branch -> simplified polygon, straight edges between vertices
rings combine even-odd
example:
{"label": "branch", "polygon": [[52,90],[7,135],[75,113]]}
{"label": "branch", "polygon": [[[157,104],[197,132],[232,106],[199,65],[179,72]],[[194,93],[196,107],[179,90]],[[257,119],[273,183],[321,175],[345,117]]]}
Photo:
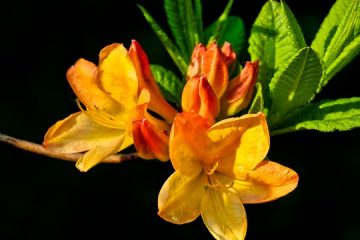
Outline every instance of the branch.
{"label": "branch", "polygon": [[[83,156],[83,153],[63,153],[51,151],[45,148],[40,144],[38,144],[24,140],[19,139],[0,133],[0,141],[21,149],[38,154],[47,156],[53,158],[71,161],[76,161]],[[123,161],[139,158],[138,154],[135,152],[133,153],[112,155],[101,161],[101,163],[119,163]]]}

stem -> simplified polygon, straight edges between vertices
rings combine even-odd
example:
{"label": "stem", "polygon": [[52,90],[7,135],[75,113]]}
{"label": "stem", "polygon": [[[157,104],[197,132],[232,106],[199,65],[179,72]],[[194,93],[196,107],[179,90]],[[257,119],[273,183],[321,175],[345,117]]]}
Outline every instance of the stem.
{"label": "stem", "polygon": [[[64,153],[51,151],[45,148],[40,144],[38,144],[24,140],[19,139],[0,133],[0,142],[3,142],[24,150],[38,154],[43,155],[54,158],[70,161],[77,161],[82,155],[83,157],[83,153]],[[102,160],[102,163],[119,163],[123,161],[139,158],[138,154],[135,151],[134,153],[124,154],[120,154],[112,155]]]}

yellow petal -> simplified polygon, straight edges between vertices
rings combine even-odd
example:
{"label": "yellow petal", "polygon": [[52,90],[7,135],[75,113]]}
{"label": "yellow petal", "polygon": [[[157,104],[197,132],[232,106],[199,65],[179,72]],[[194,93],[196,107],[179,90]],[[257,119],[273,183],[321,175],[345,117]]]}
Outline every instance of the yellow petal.
{"label": "yellow petal", "polygon": [[99,163],[104,159],[107,157],[116,153],[120,150],[124,140],[124,135],[123,135],[116,138],[101,143],[101,145],[98,145],[91,149],[87,152],[76,162],[76,166],[80,171],[85,172]]}
{"label": "yellow petal", "polygon": [[201,200],[204,195],[204,183],[201,174],[192,177],[186,176],[177,171],[175,171],[166,181],[162,187],[159,194],[158,199],[158,215],[167,221],[177,224],[189,223],[196,219],[200,214],[200,206]]}
{"label": "yellow petal", "polygon": [[107,93],[116,101],[121,105],[130,109],[134,107],[137,101],[138,91],[138,81],[136,71],[131,59],[130,58],[127,51],[123,45],[114,43],[102,49],[99,55],[100,60],[98,69],[99,73],[99,80],[103,89]]}
{"label": "yellow petal", "polygon": [[228,192],[220,191],[216,189],[211,188],[207,188],[206,193],[201,203],[201,215],[204,222],[206,226],[215,239],[238,240],[242,240],[245,238],[247,227],[247,222],[246,213],[243,205],[239,198],[235,194]]}
{"label": "yellow petal", "polygon": [[237,194],[243,203],[260,203],[274,200],[287,194],[295,189],[297,185],[299,177],[297,173],[291,169],[281,165],[275,162],[264,160],[253,170],[246,172],[244,176],[234,182],[233,188],[236,190]]}
{"label": "yellow petal", "polygon": [[64,119],[57,122],[51,127],[49,129],[45,135],[43,145],[47,148],[52,150],[66,153],[70,153],[81,152],[86,151],[104,143],[112,139],[117,138],[125,134],[125,130],[119,129],[115,129],[102,126],[95,122],[90,118],[83,112],[78,112],[71,115]]}
{"label": "yellow petal", "polygon": [[105,111],[109,114],[113,115],[120,110],[120,106],[103,91],[99,85],[97,77],[97,67],[92,63],[84,59],[79,59],[73,66],[69,68],[66,75],[69,83],[75,93],[82,103],[90,110]]}
{"label": "yellow petal", "polygon": [[209,130],[208,135],[213,141],[218,143],[219,151],[222,151],[226,157],[220,162],[217,170],[229,176],[235,175],[245,169],[249,170],[253,169],[256,165],[264,159],[269,149],[270,143],[269,134],[265,115],[261,113],[257,114],[246,114],[239,118],[230,118],[221,121],[212,126]]}
{"label": "yellow petal", "polygon": [[207,119],[203,118],[196,114],[188,113],[183,112],[176,117],[170,133],[169,148],[170,158],[175,170],[177,170],[186,175],[198,175],[202,170],[202,165],[203,161],[209,161],[208,156],[208,148],[210,140],[206,135],[206,132],[209,127]]}

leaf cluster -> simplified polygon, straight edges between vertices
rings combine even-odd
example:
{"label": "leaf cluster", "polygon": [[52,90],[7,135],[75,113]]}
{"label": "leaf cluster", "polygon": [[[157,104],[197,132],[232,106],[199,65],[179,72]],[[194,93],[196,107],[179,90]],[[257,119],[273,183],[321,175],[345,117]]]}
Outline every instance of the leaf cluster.
{"label": "leaf cluster", "polygon": [[360,97],[324,100],[315,102],[315,97],[329,81],[360,53],[360,0],[337,0],[333,5],[322,23],[310,45],[306,44],[301,28],[288,5],[283,1],[269,0],[264,4],[252,26],[248,39],[246,39],[245,29],[243,21],[239,16],[229,16],[233,0],[229,1],[222,14],[211,24],[204,29],[202,18],[202,7],[201,0],[164,0],[164,7],[168,23],[171,30],[171,37],[166,34],[146,9],[140,6],[145,17],[161,41],[183,76],[179,77],[171,71],[159,66],[153,66],[153,70],[157,80],[167,99],[176,104],[180,104],[181,90],[184,84],[188,64],[194,47],[196,43],[207,43],[216,40],[219,45],[226,41],[231,43],[236,53],[243,51],[247,41],[248,45],[248,52],[252,61],[260,59],[260,67],[256,91],[248,112],[265,112],[272,135],[286,133],[299,130],[315,130],[327,132],[338,130],[342,131],[360,127]]}

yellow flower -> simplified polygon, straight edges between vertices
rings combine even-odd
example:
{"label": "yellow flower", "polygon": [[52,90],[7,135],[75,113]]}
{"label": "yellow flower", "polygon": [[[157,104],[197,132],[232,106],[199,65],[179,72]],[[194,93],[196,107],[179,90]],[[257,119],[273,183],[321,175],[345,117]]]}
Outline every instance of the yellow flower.
{"label": "yellow flower", "polygon": [[[67,72],[67,80],[80,101],[86,108],[69,116],[50,127],[45,136],[43,145],[47,148],[57,152],[69,153],[86,152],[76,163],[76,167],[81,171],[87,171],[107,157],[124,149],[133,144],[132,127],[134,121],[147,121],[147,126],[164,134],[161,138],[166,138],[170,125],[177,112],[163,99],[151,73],[146,55],[137,42],[133,41],[129,53],[122,44],[114,43],[100,50],[98,66],[84,59],[79,59]],[[149,104],[155,111],[160,108],[159,114],[166,119],[169,123],[155,118],[146,112]],[[150,157],[148,150],[139,145],[139,156]],[[167,156],[162,156],[163,161]]]}
{"label": "yellow flower", "polygon": [[183,112],[176,116],[171,130],[169,143],[170,149],[170,158],[175,171],[167,180],[162,187],[158,199],[158,213],[163,219],[176,224],[181,224],[191,222],[201,215],[204,222],[211,234],[217,239],[244,239],[247,227],[247,220],[243,203],[260,203],[270,201],[285,195],[294,189],[298,182],[298,175],[293,170],[271,161],[265,159],[269,149],[269,134],[264,114],[248,114],[238,118],[231,118],[220,121],[211,126],[208,120],[195,113]]}

